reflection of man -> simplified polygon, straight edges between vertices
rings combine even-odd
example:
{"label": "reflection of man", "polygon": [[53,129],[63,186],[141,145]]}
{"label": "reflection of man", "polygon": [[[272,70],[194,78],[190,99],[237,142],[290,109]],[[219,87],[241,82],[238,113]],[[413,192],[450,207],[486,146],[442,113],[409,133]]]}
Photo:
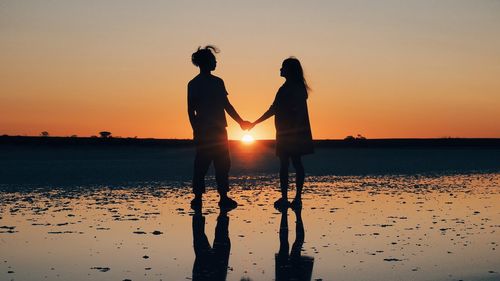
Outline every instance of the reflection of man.
{"label": "reflection of man", "polygon": [[193,280],[196,281],[215,280],[213,281],[226,280],[228,263],[231,245],[228,232],[229,218],[227,215],[227,211],[221,210],[221,211],[217,219],[217,224],[215,230],[215,236],[212,248],[210,245],[208,239],[205,233],[205,218],[200,211],[196,211],[193,217],[192,224],[194,250],[195,254],[195,259],[193,267]]}
{"label": "reflection of man", "polygon": [[294,280],[303,281],[311,281],[314,258],[309,256],[301,256],[301,251],[304,241],[305,233],[300,208],[296,208],[294,211],[296,216],[296,238],[291,250],[289,255],[288,228],[287,209],[280,210],[282,214],[281,218],[279,235],[280,241],[280,245],[279,252],[275,255],[276,269],[275,267],[276,281]]}

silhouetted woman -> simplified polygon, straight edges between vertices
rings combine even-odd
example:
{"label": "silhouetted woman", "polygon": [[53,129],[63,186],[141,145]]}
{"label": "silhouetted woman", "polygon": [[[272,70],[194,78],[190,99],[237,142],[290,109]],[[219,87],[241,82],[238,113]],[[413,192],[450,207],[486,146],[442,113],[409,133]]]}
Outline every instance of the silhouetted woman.
{"label": "silhouetted woman", "polygon": [[276,154],[280,160],[280,186],[282,197],[275,202],[275,207],[280,208],[288,207],[289,205],[287,193],[288,189],[288,171],[290,159],[296,171],[296,195],[291,204],[292,208],[301,208],[301,197],[305,176],[304,168],[302,162],[301,156],[307,154],[314,153],[307,104],[308,92],[309,88],[304,77],[303,70],[299,60],[295,58],[291,57],[284,60],[279,74],[286,79],[285,83],[279,88],[273,103],[267,111],[257,120],[253,124],[253,126],[275,115],[276,139]]}

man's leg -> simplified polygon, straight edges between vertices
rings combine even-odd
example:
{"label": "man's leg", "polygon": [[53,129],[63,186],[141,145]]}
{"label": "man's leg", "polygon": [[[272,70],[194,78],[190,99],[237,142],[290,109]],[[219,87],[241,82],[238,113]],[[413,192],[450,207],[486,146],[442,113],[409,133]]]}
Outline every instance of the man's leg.
{"label": "man's leg", "polygon": [[231,199],[227,195],[229,189],[229,185],[228,176],[231,164],[230,159],[229,151],[226,144],[220,146],[217,150],[216,154],[214,158],[214,163],[215,173],[217,185],[217,189],[220,195],[220,199],[219,206],[223,208],[233,208],[237,207],[237,202]]}
{"label": "man's leg", "polygon": [[215,178],[216,176],[217,189],[220,195],[226,197],[229,190],[229,185],[228,176],[231,164],[230,160],[229,151],[227,147],[220,147],[217,151],[217,153],[214,158]]}
{"label": "man's leg", "polygon": [[211,161],[206,152],[197,149],[194,163],[193,174],[193,183],[192,181],[193,192],[195,196],[191,203],[195,207],[201,207],[201,203],[202,195],[205,191],[205,176],[207,172],[210,165]]}

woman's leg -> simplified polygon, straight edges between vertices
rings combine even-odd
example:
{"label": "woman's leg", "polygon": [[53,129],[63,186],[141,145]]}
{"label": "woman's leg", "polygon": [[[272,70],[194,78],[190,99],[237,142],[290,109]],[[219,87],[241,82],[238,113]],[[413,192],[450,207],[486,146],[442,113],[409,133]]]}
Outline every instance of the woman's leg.
{"label": "woman's leg", "polygon": [[301,156],[292,156],[292,163],[296,172],[296,193],[295,200],[301,200],[301,196],[304,182],[305,178],[305,173],[303,165],[301,160]]}
{"label": "woman's leg", "polygon": [[288,173],[289,161],[289,157],[287,156],[280,156],[280,173],[279,171],[280,179],[280,187],[283,199],[287,199],[288,181]]}

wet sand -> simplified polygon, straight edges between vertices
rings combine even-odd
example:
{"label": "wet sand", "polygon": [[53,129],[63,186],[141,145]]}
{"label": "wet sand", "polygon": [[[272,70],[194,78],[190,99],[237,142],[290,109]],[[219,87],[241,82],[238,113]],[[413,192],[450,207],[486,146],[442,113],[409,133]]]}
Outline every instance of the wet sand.
{"label": "wet sand", "polygon": [[[304,241],[300,255],[311,266],[311,280],[500,280],[500,274],[500,173],[484,174],[345,176],[310,176],[306,185],[302,213]],[[14,193],[10,187],[0,192],[0,280],[189,280],[193,278],[195,255],[193,235],[206,235],[212,250],[217,222],[221,221],[213,181],[208,182],[212,187],[206,195],[202,214],[195,215],[189,208],[190,193],[188,181],[165,181],[124,186],[87,186],[68,188],[28,188]],[[288,228],[283,228],[283,215],[273,208],[272,204],[279,194],[276,189],[278,182],[273,176],[232,177],[232,195],[241,205],[227,214],[228,230],[230,245],[226,280],[275,280],[277,272],[284,271],[278,253],[284,253],[287,240],[291,252],[299,230],[296,214],[291,210],[287,212]],[[292,261],[285,270],[296,265]]]}

